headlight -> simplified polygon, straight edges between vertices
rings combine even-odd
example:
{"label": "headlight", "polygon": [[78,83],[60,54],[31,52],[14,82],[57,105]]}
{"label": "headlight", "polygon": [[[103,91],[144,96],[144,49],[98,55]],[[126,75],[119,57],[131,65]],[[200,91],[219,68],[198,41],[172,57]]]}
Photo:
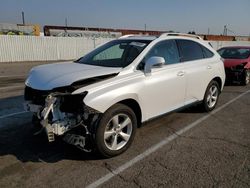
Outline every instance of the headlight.
{"label": "headlight", "polygon": [[244,68],[247,63],[242,63],[240,64],[235,67],[237,69],[241,69],[239,70],[243,69],[244,69]]}
{"label": "headlight", "polygon": [[88,92],[86,91],[80,94],[71,95],[64,95],[60,96],[60,104],[61,102],[60,110],[64,112],[69,112],[73,113],[78,112],[82,112],[84,108],[84,105],[83,100],[85,96],[86,96]]}

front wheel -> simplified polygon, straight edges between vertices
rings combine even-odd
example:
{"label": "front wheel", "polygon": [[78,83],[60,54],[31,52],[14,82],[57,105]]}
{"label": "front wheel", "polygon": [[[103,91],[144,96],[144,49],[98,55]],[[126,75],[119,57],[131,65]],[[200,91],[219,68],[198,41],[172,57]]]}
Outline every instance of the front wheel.
{"label": "front wheel", "polygon": [[203,109],[207,112],[208,112],[212,111],[215,107],[218,101],[219,96],[220,92],[220,88],[218,82],[217,82],[213,80],[213,81],[210,82],[206,90],[202,105],[203,105]]}
{"label": "front wheel", "polygon": [[102,156],[107,157],[112,157],[120,154],[127,150],[131,144],[134,138],[137,126],[137,120],[135,115],[132,109],[125,105],[121,104],[115,104],[115,105],[106,111],[101,118],[96,130],[95,138],[95,142],[97,150]]}

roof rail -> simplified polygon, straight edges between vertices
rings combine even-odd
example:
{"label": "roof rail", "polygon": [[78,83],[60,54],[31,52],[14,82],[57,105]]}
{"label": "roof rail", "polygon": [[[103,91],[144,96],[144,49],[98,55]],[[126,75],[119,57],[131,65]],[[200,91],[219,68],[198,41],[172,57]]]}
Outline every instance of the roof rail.
{"label": "roof rail", "polygon": [[124,35],[118,38],[121,39],[135,36],[137,35],[131,34],[127,34],[129,35]]}
{"label": "roof rail", "polygon": [[181,33],[164,33],[160,35],[159,38],[169,36],[179,36],[190,37],[195,38],[201,40],[203,40],[200,36],[191,34]]}

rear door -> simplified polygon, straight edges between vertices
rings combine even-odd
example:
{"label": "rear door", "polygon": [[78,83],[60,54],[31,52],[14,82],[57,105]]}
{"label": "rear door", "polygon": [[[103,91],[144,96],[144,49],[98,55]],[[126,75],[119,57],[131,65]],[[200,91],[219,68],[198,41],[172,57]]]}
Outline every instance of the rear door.
{"label": "rear door", "polygon": [[190,40],[188,40],[178,39],[177,42],[180,54],[181,60],[181,61],[184,65],[186,79],[187,83],[186,86],[185,105],[203,99],[204,94],[209,82],[211,81],[213,65],[212,64],[211,59],[210,59],[205,56],[213,56],[213,54],[209,54],[209,51],[205,51],[205,49],[203,49],[202,45],[194,41]]}

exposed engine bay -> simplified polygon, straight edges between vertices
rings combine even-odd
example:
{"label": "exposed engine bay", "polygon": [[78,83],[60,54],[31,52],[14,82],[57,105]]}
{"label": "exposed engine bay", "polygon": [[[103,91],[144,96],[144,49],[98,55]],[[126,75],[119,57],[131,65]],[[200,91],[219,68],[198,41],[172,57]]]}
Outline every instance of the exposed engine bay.
{"label": "exposed engine bay", "polygon": [[36,119],[35,127],[36,126],[41,128],[34,134],[39,134],[45,131],[47,135],[49,143],[55,141],[57,136],[62,136],[64,141],[68,143],[76,146],[81,149],[85,151],[91,151],[91,142],[92,136],[91,129],[93,125],[97,120],[100,114],[97,110],[91,108],[84,104],[83,99],[87,95],[88,91],[78,94],[72,94],[72,92],[87,85],[92,84],[115,76],[118,74],[110,74],[108,75],[100,76],[86,79],[75,82],[69,86],[57,88],[48,91],[44,90],[37,90],[32,88],[28,86],[25,87],[25,101],[24,106],[25,110],[29,111],[34,113],[32,117]]}
{"label": "exposed engine bay", "polygon": [[[55,141],[56,136],[63,136],[63,140],[70,144],[74,145],[81,149],[85,151],[90,151],[91,148],[86,148],[86,139],[92,137],[88,127],[90,116],[92,120],[94,116],[98,116],[98,112],[86,106],[83,102],[83,98],[86,96],[87,92],[82,93],[84,94],[73,95],[65,93],[52,93],[46,96],[44,104],[34,104],[34,101],[27,101],[24,105],[26,110],[33,112],[36,117],[39,121],[42,129],[35,134],[45,131],[47,135],[49,143]],[[77,128],[77,131],[73,130]]]}

